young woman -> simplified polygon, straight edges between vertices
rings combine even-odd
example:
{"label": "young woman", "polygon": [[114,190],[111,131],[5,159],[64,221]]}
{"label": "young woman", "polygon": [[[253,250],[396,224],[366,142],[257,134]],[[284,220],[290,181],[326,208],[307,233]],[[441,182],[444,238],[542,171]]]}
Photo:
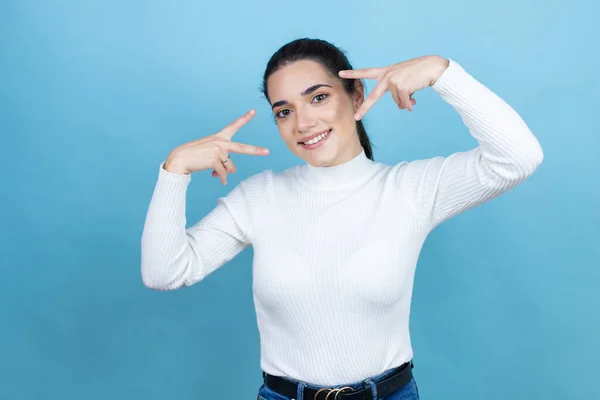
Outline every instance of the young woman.
{"label": "young woman", "polygon": [[[250,245],[254,246],[253,291],[261,344],[261,364],[264,380],[258,394],[258,399],[279,400],[419,399],[412,371],[412,351],[409,332],[409,315],[415,269],[424,240],[436,226],[455,215],[497,197],[524,181],[543,161],[542,147],[515,110],[465,71],[457,62],[437,56],[424,56],[385,67],[353,70],[344,53],[324,40],[302,39],[286,44],[273,55],[264,74],[264,93],[272,110],[280,134],[290,151],[306,162],[282,172],[265,171],[247,178],[229,192],[208,215],[191,227],[185,228],[186,192],[192,172],[210,170],[226,184],[227,174],[236,172],[230,153],[266,156],[268,150],[232,141],[233,134],[254,116],[253,110],[217,133],[174,148],[160,167],[142,238],[142,278],[146,286],[159,290],[170,290],[197,283]],[[458,114],[479,145],[471,150],[446,156],[387,165],[373,161],[372,146],[360,119],[387,90],[401,110],[414,110],[413,93],[431,86]],[[365,100],[362,78],[377,80],[377,85]]]}

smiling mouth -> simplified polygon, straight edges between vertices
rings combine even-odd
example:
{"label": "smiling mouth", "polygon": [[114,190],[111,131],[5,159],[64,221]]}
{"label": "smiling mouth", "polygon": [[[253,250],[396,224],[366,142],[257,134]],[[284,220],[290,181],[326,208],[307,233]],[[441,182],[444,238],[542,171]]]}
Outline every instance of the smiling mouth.
{"label": "smiling mouth", "polygon": [[331,131],[331,129],[314,138],[304,142],[297,142],[300,144],[308,147],[313,146],[319,143],[325,139],[330,135]]}

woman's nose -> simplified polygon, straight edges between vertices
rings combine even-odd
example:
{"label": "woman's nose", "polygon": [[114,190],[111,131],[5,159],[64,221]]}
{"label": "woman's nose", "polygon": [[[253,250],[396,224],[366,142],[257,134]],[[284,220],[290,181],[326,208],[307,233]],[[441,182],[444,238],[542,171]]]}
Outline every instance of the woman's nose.
{"label": "woman's nose", "polygon": [[296,110],[297,120],[297,129],[299,133],[311,132],[316,125],[316,120],[310,111],[311,110],[301,108]]}

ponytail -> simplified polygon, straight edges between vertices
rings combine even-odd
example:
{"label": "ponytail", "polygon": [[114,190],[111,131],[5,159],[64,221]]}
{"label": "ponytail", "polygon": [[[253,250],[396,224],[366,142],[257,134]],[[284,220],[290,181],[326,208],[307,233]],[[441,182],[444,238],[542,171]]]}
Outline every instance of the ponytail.
{"label": "ponytail", "polygon": [[356,125],[360,143],[364,150],[365,154],[368,159],[373,160],[373,156],[372,143],[369,138],[365,129],[364,125],[362,121],[357,121]]}

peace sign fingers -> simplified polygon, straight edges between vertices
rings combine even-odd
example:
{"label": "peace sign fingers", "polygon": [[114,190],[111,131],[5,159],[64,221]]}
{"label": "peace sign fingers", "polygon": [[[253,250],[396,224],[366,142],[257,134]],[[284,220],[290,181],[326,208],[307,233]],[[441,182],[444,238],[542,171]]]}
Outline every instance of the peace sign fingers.
{"label": "peace sign fingers", "polygon": [[378,80],[379,82],[356,112],[354,116],[354,120],[360,120],[366,113],[388,90],[388,80],[385,78],[386,74],[386,68],[363,68],[365,69],[349,70],[343,70],[339,72],[340,77],[348,79],[364,79],[362,78]]}

